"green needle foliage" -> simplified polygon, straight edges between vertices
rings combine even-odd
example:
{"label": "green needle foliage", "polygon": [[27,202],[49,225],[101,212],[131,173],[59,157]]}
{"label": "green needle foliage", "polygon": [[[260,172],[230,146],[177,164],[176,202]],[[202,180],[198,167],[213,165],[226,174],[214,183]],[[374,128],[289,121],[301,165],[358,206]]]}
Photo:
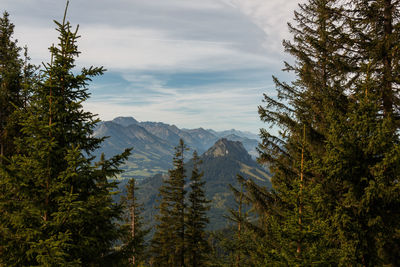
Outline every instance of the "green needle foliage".
{"label": "green needle foliage", "polygon": [[83,68],[79,73],[75,68],[75,59],[79,54],[77,47],[78,34],[64,18],[63,23],[55,22],[59,33],[58,44],[50,48],[52,61],[45,65],[39,86],[32,92],[29,108],[19,114],[21,130],[21,135],[14,140],[15,154],[7,158],[8,164],[0,169],[2,193],[0,203],[2,209],[0,251],[0,265],[9,266],[98,266],[114,253],[115,242],[120,239],[123,232],[116,221],[120,219],[123,211],[121,205],[112,202],[112,192],[116,187],[116,183],[108,181],[122,171],[118,168],[130,154],[129,150],[108,160],[103,159],[95,164],[91,152],[100,146],[102,139],[92,137],[93,129],[98,121],[92,114],[82,109],[82,104],[89,96],[87,85],[92,77],[103,74],[104,69],[95,67]]}
{"label": "green needle foliage", "polygon": [[174,168],[169,171],[169,176],[159,190],[159,195],[161,198],[159,206],[159,214],[155,217],[158,222],[152,242],[153,264],[156,266],[185,266],[185,213],[186,205],[185,200],[186,190],[184,189],[185,183],[184,152],[188,149],[181,138],[179,145],[175,149],[175,154],[173,160]]}
{"label": "green needle foliage", "polygon": [[145,237],[149,232],[150,229],[144,227],[143,219],[141,215],[142,210],[141,205],[137,203],[137,199],[136,197],[138,188],[136,185],[135,179],[131,178],[126,185],[127,195],[122,198],[122,202],[125,206],[126,210],[126,217],[127,227],[130,233],[123,239],[124,243],[120,250],[122,262],[116,260],[113,262],[113,266],[143,266],[146,259],[147,246],[146,242]]}
{"label": "green needle foliage", "polygon": [[195,150],[192,157],[193,167],[190,182],[190,186],[191,190],[189,194],[188,202],[186,225],[186,256],[186,266],[206,266],[208,262],[208,256],[210,252],[210,247],[206,239],[205,233],[206,235],[205,229],[209,221],[207,214],[207,210],[211,209],[209,205],[210,201],[206,199],[204,188],[206,182],[202,180],[203,173],[199,171],[199,165],[201,162]]}
{"label": "green needle foliage", "polygon": [[230,259],[230,266],[250,266],[254,264],[256,260],[252,256],[257,249],[257,242],[254,242],[255,235],[254,235],[252,230],[250,226],[254,225],[249,223],[248,212],[248,201],[245,193],[243,184],[245,180],[242,175],[237,175],[238,182],[241,184],[241,189],[239,190],[230,185],[230,187],[235,197],[235,201],[237,205],[236,209],[230,209],[230,219],[234,224],[233,228],[234,232],[232,238],[225,241],[225,242],[230,245],[226,247],[233,253]]}
{"label": "green needle foliage", "polygon": [[208,242],[207,242],[205,229],[209,221],[207,212],[210,208],[208,204],[210,201],[206,199],[204,188],[205,183],[202,179],[203,173],[199,171],[200,160],[196,152],[193,153],[193,167],[190,182],[190,186],[191,190],[187,199],[185,198],[186,192],[185,187],[186,171],[184,165],[184,152],[188,149],[181,139],[179,144],[175,149],[174,162],[174,169],[170,170],[168,179],[164,180],[164,184],[160,188],[160,195],[159,213],[156,217],[158,224],[152,242],[152,263],[156,266],[208,266],[210,249]]}
{"label": "green needle foliage", "polygon": [[4,12],[0,20],[0,162],[6,164],[2,157],[9,157],[14,151],[13,139],[18,135],[20,128],[17,124],[16,110],[27,107],[27,98],[29,94],[29,88],[33,87],[34,73],[36,68],[28,63],[27,52],[25,48],[25,61],[21,56],[22,49],[17,45],[17,40],[13,40],[14,26],[10,21],[8,12]]}
{"label": "green needle foliage", "polygon": [[348,110],[345,115],[336,117],[327,137],[328,152],[324,160],[327,176],[334,183],[337,192],[327,195],[336,198],[335,208],[331,214],[332,225],[337,229],[341,264],[348,265],[361,264],[368,266],[390,265],[395,266],[400,264],[398,257],[393,256],[399,253],[400,202],[399,167],[400,154],[399,145],[399,78],[400,71],[398,63],[400,58],[398,41],[400,35],[399,20],[400,5],[398,1],[386,0],[382,1],[354,1],[345,11],[345,21],[351,34],[352,41],[349,46],[353,53],[357,68],[354,72],[357,76],[354,86],[349,89],[349,99]]}
{"label": "green needle foliage", "polygon": [[399,165],[399,74],[399,2],[390,0],[352,1],[312,0],[298,6],[299,10],[295,12],[295,26],[288,24],[294,41],[284,41],[285,50],[297,59],[293,65],[286,63],[286,70],[295,73],[297,78],[291,85],[276,80],[278,98],[265,96],[265,106],[259,108],[261,120],[280,129],[277,135],[261,129],[260,162],[268,164],[273,174],[273,191],[268,191],[249,181],[241,181],[246,189],[246,201],[252,204],[253,210],[258,217],[257,222],[248,222],[247,226],[259,239],[255,265],[327,265],[364,266],[399,265],[396,255],[399,251],[400,202]]}
{"label": "green needle foliage", "polygon": [[[17,40],[13,40],[14,26],[10,21],[8,12],[4,12],[0,20],[0,209],[3,213],[0,217],[0,255],[2,255],[3,246],[7,241],[6,235],[10,230],[6,226],[10,221],[8,220],[15,206],[15,192],[12,188],[14,181],[2,173],[2,169],[9,164],[9,158],[16,153],[16,148],[14,144],[14,139],[21,135],[19,121],[19,114],[27,109],[29,101],[28,99],[30,90],[36,86],[37,82],[35,72],[37,68],[28,62],[27,49],[25,48],[24,52],[25,59],[20,58],[22,49],[17,45]],[[19,220],[19,218],[11,218],[14,220]]]}
{"label": "green needle foliage", "polygon": [[352,81],[346,78],[351,66],[348,61],[348,54],[343,51],[343,45],[349,37],[342,30],[342,10],[336,1],[316,0],[299,6],[299,10],[295,12],[296,25],[288,24],[294,41],[284,41],[285,50],[296,58],[295,65],[285,63],[287,71],[293,71],[298,77],[292,84],[280,82],[275,78],[278,94],[277,99],[265,95],[266,107],[259,107],[259,113],[262,120],[269,124],[280,128],[278,135],[273,135],[265,129],[261,130],[262,140],[259,161],[268,165],[273,173],[273,190],[270,192],[250,181],[243,181],[247,192],[247,201],[253,204],[253,209],[259,217],[259,221],[251,227],[262,240],[256,255],[259,264],[310,265],[317,264],[328,265],[335,261],[335,250],[330,238],[326,239],[324,234],[328,223],[323,211],[325,201],[320,193],[321,185],[325,183],[324,173],[320,168],[321,160],[325,153],[325,142],[330,123],[328,114],[342,114],[346,109],[347,98],[344,90]]}

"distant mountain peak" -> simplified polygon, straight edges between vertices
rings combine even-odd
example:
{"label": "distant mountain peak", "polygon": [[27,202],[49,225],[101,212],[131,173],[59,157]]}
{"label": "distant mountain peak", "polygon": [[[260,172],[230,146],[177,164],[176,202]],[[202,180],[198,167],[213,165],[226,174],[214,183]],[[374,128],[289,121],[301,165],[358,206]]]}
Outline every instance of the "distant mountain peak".
{"label": "distant mountain peak", "polygon": [[[249,178],[258,184],[264,186],[270,186],[269,173],[254,161],[249,155],[240,141],[232,141],[226,138],[221,138],[215,142],[213,146],[200,156],[202,163],[198,166],[203,175],[203,180],[205,183],[205,190],[207,199],[211,199],[213,203],[209,212],[210,220],[209,229],[214,230],[226,227],[231,222],[226,218],[227,211],[235,205],[235,199],[229,187],[231,185],[236,188],[240,188],[240,185],[236,178],[238,174],[246,178]],[[138,194],[140,202],[144,204],[144,215],[147,221],[151,223],[154,221],[154,217],[155,212],[154,207],[158,197],[158,189],[163,183],[163,176],[158,175],[143,180],[140,185],[141,189]],[[193,169],[193,159],[185,163],[185,168],[189,177]]]}
{"label": "distant mountain peak", "polygon": [[125,127],[135,124],[138,124],[139,122],[137,120],[130,116],[124,117],[125,116],[120,116],[113,119],[112,122],[119,124]]}
{"label": "distant mountain peak", "polygon": [[226,156],[236,158],[250,158],[250,156],[240,141],[231,141],[225,138],[221,138],[209,149],[203,154],[207,157],[224,157]]}

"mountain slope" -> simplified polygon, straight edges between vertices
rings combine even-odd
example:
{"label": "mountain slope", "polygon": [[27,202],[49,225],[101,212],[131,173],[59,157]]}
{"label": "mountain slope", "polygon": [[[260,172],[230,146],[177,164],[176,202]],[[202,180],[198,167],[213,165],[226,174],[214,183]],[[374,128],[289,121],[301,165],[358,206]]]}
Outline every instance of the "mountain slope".
{"label": "mountain slope", "polygon": [[[179,142],[180,138],[184,138],[182,136],[181,130],[174,125],[171,125],[160,122],[141,122],[140,125],[141,126],[154,135],[174,145],[174,146],[179,144]],[[186,136],[185,139],[189,139]]]}
{"label": "mountain slope", "polygon": [[192,149],[198,151],[198,153],[202,153],[208,149],[219,137],[210,132],[202,128],[192,129],[180,129],[174,125],[171,125],[159,122],[141,122],[138,124],[154,135],[175,145],[179,144],[179,139],[183,139],[186,145]]}
{"label": "mountain slope", "polygon": [[[208,150],[199,158],[204,162],[200,165],[200,170],[204,172],[203,178],[206,183],[205,189],[207,198],[212,200],[211,209],[209,213],[210,219],[209,229],[216,229],[223,228],[228,222],[224,215],[228,215],[228,209],[235,206],[233,195],[229,188],[229,183],[236,187],[240,187],[236,179],[236,175],[240,174],[247,178],[251,178],[261,185],[270,186],[269,176],[268,172],[258,165],[251,157],[240,142],[230,141],[226,139],[220,139]],[[144,207],[144,217],[150,224],[154,222],[155,207],[157,206],[158,190],[166,176],[161,175],[157,175],[142,181],[139,186],[139,202],[143,203]],[[189,177],[193,164],[189,160],[185,165]]]}
{"label": "mountain slope", "polygon": [[240,141],[251,156],[255,159],[258,155],[256,148],[258,145],[258,141],[254,139],[246,138],[248,137],[239,136],[235,134],[230,134],[226,136],[223,137],[225,138],[232,141]]}
{"label": "mountain slope", "polygon": [[101,149],[97,150],[95,155],[99,156],[103,152],[107,158],[122,152],[126,148],[133,147],[132,154],[129,158],[128,162],[122,167],[125,171],[122,175],[122,177],[129,177],[144,178],[166,170],[170,167],[172,159],[171,151],[173,151],[173,146],[164,140],[157,137],[147,131],[142,127],[136,124],[132,124],[126,127],[112,122],[104,122],[96,128],[94,135],[97,137],[109,136],[102,145]]}
{"label": "mountain slope", "polygon": [[125,127],[135,124],[136,124],[140,123],[135,119],[132,117],[117,117],[112,120],[112,122],[113,122],[117,124],[121,125]]}
{"label": "mountain slope", "polygon": [[162,122],[140,122],[132,117],[118,117],[111,121],[101,122],[95,130],[94,135],[97,137],[110,136],[96,153],[97,156],[104,152],[107,158],[121,152],[126,148],[133,147],[132,155],[124,167],[126,172],[121,176],[126,177],[134,177],[139,180],[159,173],[166,173],[168,169],[172,167],[172,160],[173,148],[179,143],[179,139],[183,139],[186,144],[192,151],[195,150],[200,154],[204,153],[209,148],[222,136],[230,140],[242,142],[247,150],[254,159],[257,155],[255,147],[259,144],[257,140],[244,137],[249,134],[244,132],[233,130],[218,132],[201,128],[193,129],[180,129],[174,125],[170,125]]}
{"label": "mountain slope", "polygon": [[223,138],[230,135],[235,135],[241,137],[250,139],[259,140],[259,136],[256,134],[246,131],[241,131],[233,129],[229,130],[228,130],[216,132],[214,130],[214,132],[218,137]]}
{"label": "mountain slope", "polygon": [[195,129],[183,129],[183,131],[191,135],[194,140],[193,145],[200,154],[204,152],[209,148],[218,140],[218,136],[202,128],[199,128]]}

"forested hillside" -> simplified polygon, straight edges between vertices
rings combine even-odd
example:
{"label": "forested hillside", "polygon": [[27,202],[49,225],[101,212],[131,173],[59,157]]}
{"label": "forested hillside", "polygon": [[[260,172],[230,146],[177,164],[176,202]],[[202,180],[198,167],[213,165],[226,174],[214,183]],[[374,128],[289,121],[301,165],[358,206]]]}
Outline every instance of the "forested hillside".
{"label": "forested hillside", "polygon": [[[260,167],[248,154],[241,143],[227,140],[228,139],[220,139],[207,151],[199,157],[201,163],[198,167],[200,171],[204,173],[203,180],[206,183],[204,187],[207,199],[210,199],[212,204],[208,214],[210,221],[206,229],[215,230],[224,228],[232,222],[227,217],[229,214],[229,209],[234,208],[236,204],[229,185],[239,188],[239,183],[237,179],[237,175],[241,175],[252,179],[262,186],[270,187],[270,177],[268,171]],[[159,174],[148,178],[139,183],[138,201],[143,204],[143,218],[151,225],[154,221],[154,217],[157,213],[156,209],[158,197],[158,190],[167,175]],[[186,171],[186,176],[189,177],[193,167],[193,161],[189,160],[185,165]],[[121,185],[126,184],[122,180]]]}
{"label": "forested hillside", "polygon": [[[259,116],[265,127],[260,130],[260,139],[251,133],[232,130],[219,132],[202,128],[185,129],[159,122],[140,122],[130,116],[102,122],[82,105],[90,98],[89,88],[93,78],[105,73],[104,67],[80,67],[79,28],[68,21],[68,0],[62,21],[53,21],[58,38],[48,48],[48,61],[38,66],[31,64],[27,48],[21,48],[14,36],[15,28],[7,11],[0,18],[0,266],[291,266],[400,266],[400,48],[400,0],[308,0],[299,5],[289,26],[291,38],[283,41],[283,47],[292,60],[284,63],[284,69],[295,79],[291,82],[274,77],[276,94],[265,93],[258,109]],[[257,163],[253,158],[257,150]]]}

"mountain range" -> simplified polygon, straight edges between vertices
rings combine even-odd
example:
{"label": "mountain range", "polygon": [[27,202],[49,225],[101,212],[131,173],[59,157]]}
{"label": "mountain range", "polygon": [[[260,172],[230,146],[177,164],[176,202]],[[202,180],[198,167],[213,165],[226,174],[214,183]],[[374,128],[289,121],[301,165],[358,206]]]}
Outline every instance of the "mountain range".
{"label": "mountain range", "polygon": [[195,150],[200,154],[204,153],[218,140],[222,138],[229,140],[241,142],[248,153],[254,158],[257,156],[256,148],[258,144],[258,136],[252,133],[235,130],[233,129],[219,132],[209,129],[198,128],[196,129],[180,129],[176,126],[167,124],[160,122],[140,122],[132,117],[118,117],[110,121],[101,122],[96,128],[94,132],[94,136],[99,137],[109,136],[102,145],[102,147],[95,152],[95,156],[99,156],[102,153],[109,157],[122,152],[126,148],[133,148],[132,153],[127,162],[123,167],[124,171],[121,178],[134,177],[139,180],[160,173],[166,173],[168,169],[172,167],[172,158],[175,146],[179,143],[179,139],[183,139],[186,144],[191,150]]}
{"label": "mountain range", "polygon": [[[231,141],[225,138],[218,140],[215,144],[200,156],[201,164],[199,168],[204,175],[206,197],[211,201],[209,214],[210,222],[208,226],[209,231],[224,228],[230,222],[226,217],[229,213],[229,209],[234,208],[236,205],[233,194],[230,189],[229,185],[239,189],[241,188],[236,178],[238,174],[246,178],[250,178],[260,185],[270,187],[270,175],[268,171],[255,162],[245,149],[241,142],[237,141]],[[138,186],[139,189],[137,194],[139,203],[143,204],[143,216],[147,224],[151,226],[155,222],[154,217],[157,212],[156,208],[158,204],[158,198],[159,187],[163,184],[163,180],[167,178],[167,174],[158,174],[141,181]],[[193,166],[192,160],[185,162],[186,175],[187,177],[186,190],[189,190],[189,179]],[[122,191],[127,181],[122,179],[121,186]]]}
{"label": "mountain range", "polygon": [[[143,203],[143,216],[148,225],[154,225],[159,188],[168,174],[168,169],[172,168],[172,160],[175,148],[181,138],[191,150],[185,153],[185,167],[187,171],[187,177],[190,176],[193,164],[190,158],[193,151],[197,151],[202,162],[200,169],[204,174],[206,196],[211,201],[209,215],[210,219],[209,230],[223,229],[230,222],[226,217],[229,209],[236,206],[233,194],[230,189],[229,185],[240,188],[236,176],[239,174],[246,178],[250,178],[262,185],[270,187],[269,172],[255,161],[256,149],[258,142],[258,136],[254,134],[235,130],[217,131],[202,128],[192,129],[181,129],[176,126],[160,122],[140,122],[132,117],[118,117],[110,121],[106,121],[99,124],[93,133],[97,137],[107,136],[100,150],[96,151],[96,157],[103,153],[107,158],[121,152],[126,148],[133,147],[132,153],[127,162],[123,167],[124,171],[120,178],[120,190],[124,192],[125,185],[129,178],[134,178],[138,181],[139,187],[137,194],[139,203]],[[189,177],[187,179],[187,189],[189,189]]]}

